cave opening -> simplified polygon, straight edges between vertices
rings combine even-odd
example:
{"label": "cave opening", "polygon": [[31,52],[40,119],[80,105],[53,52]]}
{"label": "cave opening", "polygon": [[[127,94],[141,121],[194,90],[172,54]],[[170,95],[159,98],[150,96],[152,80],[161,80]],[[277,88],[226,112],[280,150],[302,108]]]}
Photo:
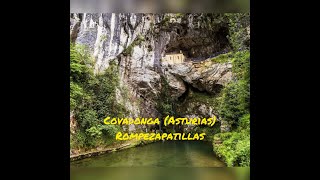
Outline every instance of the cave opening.
{"label": "cave opening", "polygon": [[189,89],[189,84],[184,81],[183,81],[186,88],[186,90],[182,95],[178,97],[178,102],[183,102],[186,98],[188,95],[190,90]]}
{"label": "cave opening", "polygon": [[181,32],[180,29],[177,29],[177,33],[179,36]]}
{"label": "cave opening", "polygon": [[201,31],[197,33],[192,34],[192,30],[184,36],[184,32],[188,32],[180,28],[176,28],[175,31],[177,36],[173,36],[170,40],[165,46],[165,53],[179,52],[181,50],[187,59],[192,59],[196,61],[200,61],[222,54],[229,52],[231,46],[228,38],[229,32],[229,28],[226,26],[222,26],[210,32],[206,31],[206,32]]}
{"label": "cave opening", "polygon": [[213,95],[204,90],[200,90],[194,87],[190,84],[184,81],[183,82],[186,88],[186,90],[182,95],[178,97],[178,101],[179,103],[183,103],[187,98],[190,94],[191,93],[200,93],[204,95],[210,96]]}
{"label": "cave opening", "polygon": [[223,26],[219,28],[215,34],[214,38],[215,38],[218,44],[219,49],[218,52],[220,52],[230,47],[230,43],[228,38],[227,38],[229,35],[229,29],[230,28],[226,27]]}
{"label": "cave opening", "polygon": [[224,86],[220,84],[215,84],[213,88],[213,93],[210,93],[214,95],[215,95],[220,93],[222,90]]}

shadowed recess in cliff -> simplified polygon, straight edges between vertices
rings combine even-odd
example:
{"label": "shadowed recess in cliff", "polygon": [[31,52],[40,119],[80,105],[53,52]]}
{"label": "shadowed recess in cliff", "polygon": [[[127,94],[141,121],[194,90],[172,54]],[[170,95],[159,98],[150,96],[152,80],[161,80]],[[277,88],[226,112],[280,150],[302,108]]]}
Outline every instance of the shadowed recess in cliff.
{"label": "shadowed recess in cliff", "polygon": [[218,14],[183,14],[180,13],[176,14],[171,14],[163,16],[161,21],[156,28],[159,28],[163,35],[164,34],[169,33],[170,39],[165,48],[165,53],[177,52],[182,51],[184,55],[188,58],[207,58],[213,55],[213,54],[228,50],[230,49],[230,44],[228,38],[229,34],[228,23],[224,15]]}
{"label": "shadowed recess in cliff", "polygon": [[[204,95],[205,96],[210,96],[213,94],[206,92],[208,91],[202,90],[200,90],[192,86],[192,85],[185,81],[183,81],[184,84],[186,88],[186,90],[182,95],[178,97],[178,102],[183,103],[190,94],[191,93],[199,93]],[[217,93],[220,92],[223,87],[224,86],[219,87],[216,91]]]}

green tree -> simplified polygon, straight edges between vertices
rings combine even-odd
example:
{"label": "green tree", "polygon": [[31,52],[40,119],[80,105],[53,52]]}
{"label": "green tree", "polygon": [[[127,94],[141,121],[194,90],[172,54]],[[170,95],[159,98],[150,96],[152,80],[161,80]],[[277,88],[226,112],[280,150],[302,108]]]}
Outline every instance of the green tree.
{"label": "green tree", "polygon": [[236,122],[245,114],[249,113],[250,101],[250,82],[249,67],[250,63],[249,62],[250,56],[248,51],[244,51],[242,52],[237,52],[234,56],[232,63],[233,65],[233,69],[232,71],[234,75],[234,80],[230,83],[222,90],[221,97],[219,97],[219,114],[223,119],[232,122],[230,123]]}
{"label": "green tree", "polygon": [[218,108],[219,114],[223,120],[230,122],[234,127],[231,132],[223,133],[219,133],[214,135],[213,139],[218,140],[224,142],[221,144],[213,144],[215,153],[220,157],[226,162],[229,167],[238,166],[250,166],[250,75],[249,71],[250,67],[250,56],[249,51],[241,51],[236,53],[235,52],[232,62],[233,67],[232,71],[234,76],[233,81],[226,86],[222,91],[220,98],[218,100],[220,104]]}
{"label": "green tree", "polygon": [[119,104],[116,99],[116,92],[119,88],[118,67],[115,61],[111,61],[109,67],[103,72],[98,74],[94,74],[94,70],[93,61],[87,47],[70,43],[70,108],[75,113],[75,117],[79,125],[79,128],[76,133],[71,139],[71,147],[79,147],[83,148],[92,147],[109,143],[113,141],[115,133],[121,130],[121,126],[109,125],[103,124],[103,119],[108,116],[119,117],[124,116],[127,112],[122,104]]}
{"label": "green tree", "polygon": [[226,13],[225,16],[228,20],[229,28],[229,34],[228,38],[235,52],[236,51],[248,50],[250,46],[250,35],[248,34],[250,22],[250,14],[248,13]]}

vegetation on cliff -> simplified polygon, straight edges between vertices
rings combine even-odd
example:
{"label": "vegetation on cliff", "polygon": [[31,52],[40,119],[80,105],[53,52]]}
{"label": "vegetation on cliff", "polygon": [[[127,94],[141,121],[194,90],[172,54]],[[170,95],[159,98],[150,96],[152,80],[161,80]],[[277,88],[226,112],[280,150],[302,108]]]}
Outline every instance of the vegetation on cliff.
{"label": "vegetation on cliff", "polygon": [[218,111],[221,118],[232,125],[231,131],[214,135],[213,142],[214,152],[226,162],[229,167],[236,166],[243,166],[250,167],[250,51],[249,53],[250,45],[250,27],[249,14],[233,13],[235,14],[226,14],[229,20],[229,34],[228,38],[232,46],[234,54],[234,57],[232,61],[232,70],[234,78],[222,91],[218,99]]}
{"label": "vegetation on cliff", "polygon": [[119,88],[119,77],[114,75],[118,73],[118,68],[114,62],[111,62],[109,67],[101,74],[93,74],[93,61],[86,47],[70,43],[70,105],[71,111],[75,114],[75,118],[78,124],[78,128],[73,136],[72,134],[70,143],[71,149],[84,149],[91,148],[103,145],[108,145],[114,141],[112,137],[116,132],[120,130],[120,126],[110,125],[103,125],[103,119],[108,116],[118,116],[125,115],[126,111],[123,105],[116,102],[116,89]]}
{"label": "vegetation on cliff", "polygon": [[[176,106],[176,100],[171,97],[169,89],[169,85],[167,79],[163,76],[160,77],[161,88],[160,92],[156,98],[156,108],[158,112],[159,116],[159,117],[161,120],[162,121],[167,115],[174,116],[176,115],[175,104]],[[164,131],[166,132],[173,133],[175,132],[174,127],[174,126],[170,125],[172,126],[163,127]],[[163,124],[163,122],[160,123]]]}
{"label": "vegetation on cliff", "polygon": [[[214,149],[217,155],[224,159],[228,166],[250,166],[250,103],[250,92],[249,57],[249,51],[236,52],[232,64],[233,62],[233,66],[234,80],[230,83],[223,89],[221,94],[218,99],[219,103],[218,109],[220,117],[227,122],[233,126],[231,132],[219,133],[214,135],[214,139],[213,143]],[[222,142],[221,144],[215,142]]]}
{"label": "vegetation on cliff", "polygon": [[[193,91],[191,87],[189,92],[183,102],[175,103],[173,106],[177,107],[173,113],[180,114],[194,114],[199,115],[203,112],[197,112],[199,106],[204,105],[212,108],[219,117],[220,120],[228,123],[231,127],[230,132],[220,132],[219,128],[220,123],[213,127],[203,127],[199,126],[193,129],[193,132],[205,132],[209,138],[213,141],[213,149],[218,156],[226,162],[227,166],[250,166],[250,72],[250,25],[249,14],[235,13],[219,15],[210,16],[210,14],[201,16],[202,20],[201,26],[211,29],[218,27],[227,27],[229,32],[227,37],[231,47],[232,51],[212,58],[212,62],[219,63],[231,62],[232,66],[233,80],[229,83],[219,92],[212,95],[203,92]],[[173,102],[168,100],[168,107],[172,107]],[[163,98],[168,97],[166,93]]]}
{"label": "vegetation on cliff", "polygon": [[250,14],[246,13],[226,13],[225,16],[228,22],[229,32],[228,38],[234,51],[249,50],[250,44]]}

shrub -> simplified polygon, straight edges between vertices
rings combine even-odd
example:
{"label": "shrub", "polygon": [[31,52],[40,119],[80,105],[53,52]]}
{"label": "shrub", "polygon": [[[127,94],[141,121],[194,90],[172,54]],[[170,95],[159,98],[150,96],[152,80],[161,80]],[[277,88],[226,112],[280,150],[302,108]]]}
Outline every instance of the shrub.
{"label": "shrub", "polygon": [[216,139],[220,139],[223,143],[219,145],[214,145],[214,150],[217,155],[225,161],[228,167],[239,166],[250,166],[250,135],[251,134],[242,132],[236,131],[234,132],[220,133],[215,135],[214,138]]}
{"label": "shrub", "polygon": [[86,147],[86,137],[84,133],[80,131],[77,131],[74,135],[70,136],[70,145],[71,149],[78,149]]}
{"label": "shrub", "polygon": [[249,35],[247,31],[247,27],[249,26],[250,22],[250,15],[247,13],[228,13],[224,15],[228,18],[229,30],[229,34],[228,38],[232,46],[235,51],[249,49],[250,43],[250,39]]}
{"label": "shrub", "polygon": [[234,58],[232,61],[233,67],[232,71],[234,75],[234,80],[227,85],[222,91],[221,95],[218,99],[220,105],[218,106],[219,114],[223,119],[228,121],[232,124],[234,122],[238,122],[239,118],[245,114],[249,113],[250,101],[250,85],[249,64],[249,60],[250,56],[248,50],[243,52],[239,52],[235,53]]}
{"label": "shrub", "polygon": [[239,130],[245,130],[250,131],[250,114],[245,114],[245,115],[241,117],[238,124]]}
{"label": "shrub", "polygon": [[84,129],[88,129],[93,126],[97,125],[99,123],[98,120],[96,111],[92,110],[83,110],[85,111],[80,111],[76,116],[77,121],[80,122],[81,127]]}
{"label": "shrub", "polygon": [[234,79],[223,89],[219,98],[218,99],[219,104],[218,109],[221,119],[228,121],[230,124],[234,124],[235,128],[232,132],[222,133],[216,134],[213,139],[216,140],[218,139],[222,141],[222,144],[213,144],[215,153],[224,160],[229,167],[236,166],[250,166],[250,109],[249,111],[250,103],[250,77],[249,70],[250,60],[249,62],[250,55],[248,51],[235,52],[232,61],[232,70]]}
{"label": "shrub", "polygon": [[104,145],[110,142],[111,137],[115,135],[115,133],[121,130],[121,128],[117,126],[108,126],[103,124],[103,119],[108,116],[124,116],[127,112],[122,104],[119,104],[116,100],[116,90],[119,89],[118,69],[116,61],[111,61],[109,67],[104,72],[94,75],[93,71],[93,67],[91,63],[91,57],[88,53],[87,48],[78,45],[70,44],[70,63],[71,67],[70,80],[70,108],[74,111],[76,119],[79,125],[76,135],[72,135],[70,143],[71,147],[82,148],[95,147],[99,145]]}

